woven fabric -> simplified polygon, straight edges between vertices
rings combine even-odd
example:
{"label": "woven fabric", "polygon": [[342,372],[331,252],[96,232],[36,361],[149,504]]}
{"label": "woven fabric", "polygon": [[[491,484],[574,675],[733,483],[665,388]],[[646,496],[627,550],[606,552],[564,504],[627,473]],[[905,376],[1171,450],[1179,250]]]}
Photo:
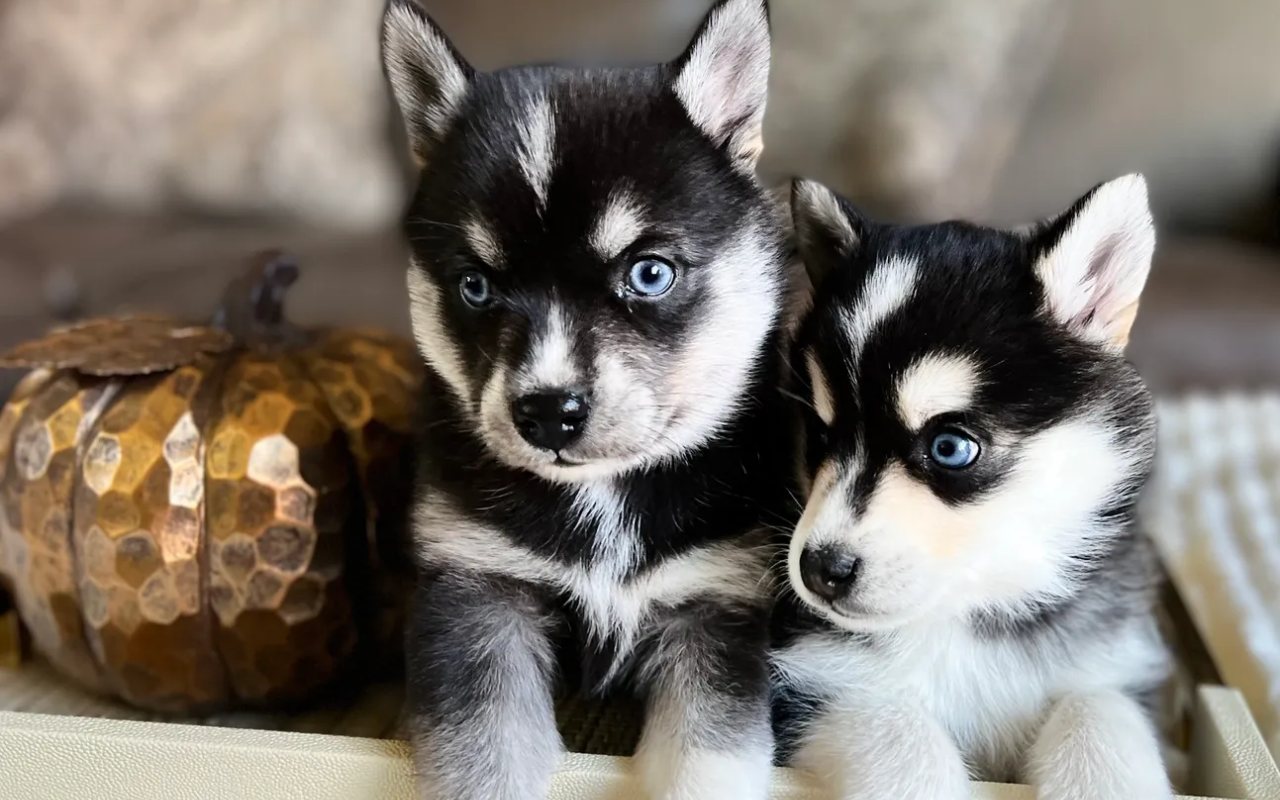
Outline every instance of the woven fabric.
{"label": "woven fabric", "polygon": [[1161,402],[1158,407],[1160,430],[1157,470],[1143,502],[1144,525],[1157,544],[1166,565],[1225,682],[1243,691],[1273,754],[1280,754],[1280,394],[1194,396]]}

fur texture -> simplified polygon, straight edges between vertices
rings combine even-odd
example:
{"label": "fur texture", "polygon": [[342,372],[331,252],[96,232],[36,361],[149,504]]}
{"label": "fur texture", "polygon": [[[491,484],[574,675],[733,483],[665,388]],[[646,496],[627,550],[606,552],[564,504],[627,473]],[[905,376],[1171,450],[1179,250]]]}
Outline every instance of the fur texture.
{"label": "fur texture", "polygon": [[[792,433],[782,394],[782,316],[788,293],[783,232],[775,206],[754,178],[770,45],[762,0],[725,0],[714,7],[686,53],[668,65],[583,70],[549,65],[476,73],[411,0],[392,0],[385,21],[384,61],[423,172],[405,224],[414,256],[407,275],[415,334],[429,369],[415,531],[423,577],[409,636],[410,701],[424,796],[453,800],[543,797],[561,751],[550,710],[555,687],[641,695],[649,711],[637,765],[652,797],[691,800],[764,798],[772,752],[766,655],[770,528],[787,521]],[[559,425],[574,433],[548,439],[519,416],[548,397],[566,409]],[[639,290],[635,271],[668,269],[672,280],[651,295]]]}
{"label": "fur texture", "polygon": [[804,476],[810,488],[806,510],[791,539],[787,569],[793,592],[780,606],[775,670],[783,698],[778,722],[797,763],[821,775],[840,798],[967,798],[967,778],[1032,781],[1043,798],[1169,797],[1155,733],[1139,704],[1165,677],[1168,663],[1152,617],[1154,570],[1147,542],[1134,527],[1134,503],[1152,464],[1154,421],[1149,393],[1122,353],[1155,243],[1143,181],[1132,176],[1101,185],[1057,219],[1018,234],[956,222],[907,228],[873,223],[820,185],[801,181],[792,197],[802,253],[817,286],[816,306],[800,332],[795,358],[811,398]]}

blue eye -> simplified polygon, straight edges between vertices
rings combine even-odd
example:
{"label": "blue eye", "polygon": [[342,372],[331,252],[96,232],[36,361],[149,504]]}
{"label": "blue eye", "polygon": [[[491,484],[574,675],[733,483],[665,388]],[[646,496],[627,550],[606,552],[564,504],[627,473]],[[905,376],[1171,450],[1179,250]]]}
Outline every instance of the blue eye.
{"label": "blue eye", "polygon": [[944,468],[955,470],[967,468],[976,461],[980,453],[980,446],[977,441],[965,434],[954,430],[946,430],[935,435],[929,446],[929,456],[935,463]]}
{"label": "blue eye", "polygon": [[676,279],[676,270],[672,265],[662,260],[650,257],[640,259],[632,264],[628,273],[626,283],[628,290],[635,294],[647,297],[655,297],[664,294],[670,290]]}
{"label": "blue eye", "polygon": [[492,296],[489,281],[481,272],[470,271],[463,274],[459,281],[459,291],[462,298],[466,303],[474,308],[482,308],[492,303]]}

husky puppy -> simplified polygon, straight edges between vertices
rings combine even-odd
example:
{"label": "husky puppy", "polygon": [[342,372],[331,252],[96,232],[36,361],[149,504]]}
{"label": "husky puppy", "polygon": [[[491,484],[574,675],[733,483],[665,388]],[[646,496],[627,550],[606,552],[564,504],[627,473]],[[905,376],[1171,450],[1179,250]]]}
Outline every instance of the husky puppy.
{"label": "husky puppy", "polygon": [[553,690],[562,681],[590,692],[632,692],[645,701],[646,722],[637,757],[640,779],[653,798],[764,798],[772,753],[767,652],[769,523],[794,504],[787,495],[794,437],[778,387],[785,355],[779,326],[788,288],[782,215],[756,180],[771,39],[764,0],[723,0],[711,10],[687,51],[670,64],[622,68],[518,67],[485,74],[470,67],[414,1],[392,0],[384,17],[383,60],[422,174],[405,221],[412,254],[408,282],[415,335],[429,370],[415,534],[421,574],[408,632],[408,708],[423,794],[450,800],[544,797],[563,750],[553,714]]}
{"label": "husky puppy", "polygon": [[1154,421],[1150,394],[1123,354],[1152,257],[1154,235],[1144,179],[1134,174],[1099,186],[1050,223],[1012,233],[959,222],[913,227],[875,224],[820,184],[802,180],[793,186],[793,210],[800,250],[818,288],[815,306],[800,332],[794,359],[812,401],[806,448],[807,506],[791,540],[787,566],[795,597],[781,603],[775,668],[782,694],[780,727],[789,730],[794,763],[818,773],[842,798],[945,800],[969,797],[968,778],[1027,781],[1049,800],[1158,798],[1171,796],[1156,736],[1143,707],[1167,672],[1166,654],[1153,621],[1153,561],[1134,521],[1134,503],[1152,462]]}

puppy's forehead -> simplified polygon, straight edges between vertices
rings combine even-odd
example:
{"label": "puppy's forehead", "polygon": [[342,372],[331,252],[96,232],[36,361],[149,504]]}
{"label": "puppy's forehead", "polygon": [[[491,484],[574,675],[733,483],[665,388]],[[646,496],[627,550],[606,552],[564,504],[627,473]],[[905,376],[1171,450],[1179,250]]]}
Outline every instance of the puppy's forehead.
{"label": "puppy's forehead", "polygon": [[498,255],[514,258],[524,246],[551,234],[556,242],[576,241],[590,247],[600,259],[611,259],[650,229],[675,229],[694,238],[720,235],[732,203],[708,201],[719,191],[740,189],[729,169],[719,170],[719,152],[690,121],[659,68],[572,70],[553,67],[529,67],[480,75],[460,114],[449,146],[441,149],[431,177],[437,185],[448,187],[434,198],[443,213],[460,216],[469,248],[485,262]]}

